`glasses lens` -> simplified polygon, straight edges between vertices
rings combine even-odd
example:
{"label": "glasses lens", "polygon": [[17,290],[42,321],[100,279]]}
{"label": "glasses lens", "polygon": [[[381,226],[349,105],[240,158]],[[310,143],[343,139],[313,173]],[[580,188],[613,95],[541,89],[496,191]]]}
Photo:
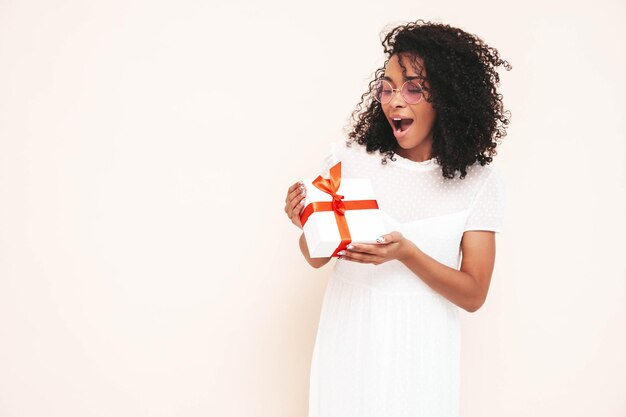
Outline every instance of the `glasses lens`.
{"label": "glasses lens", "polygon": [[403,86],[401,92],[407,103],[411,104],[415,104],[419,102],[422,96],[422,89],[419,84],[411,82],[406,82]]}
{"label": "glasses lens", "polygon": [[389,102],[392,96],[393,92],[392,86],[388,82],[384,80],[379,80],[375,83],[373,93],[374,91],[374,98],[381,103],[385,103]]}

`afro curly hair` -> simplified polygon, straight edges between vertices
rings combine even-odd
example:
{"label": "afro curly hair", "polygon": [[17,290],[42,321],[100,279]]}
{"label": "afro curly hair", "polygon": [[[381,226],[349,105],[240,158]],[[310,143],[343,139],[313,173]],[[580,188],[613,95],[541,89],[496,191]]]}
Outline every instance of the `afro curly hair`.
{"label": "afro curly hair", "polygon": [[[496,68],[503,64],[507,70],[513,69],[508,62],[501,60],[497,50],[488,46],[478,37],[446,24],[427,22],[420,20],[395,27],[382,37],[382,45],[387,58],[383,66],[375,71],[373,80],[369,81],[369,90],[363,94],[350,118],[348,147],[354,141],[365,146],[368,153],[378,150],[384,156],[380,163],[386,164],[389,157],[393,162],[398,143],[378,101],[374,100],[373,91],[376,81],[383,77],[388,62],[393,55],[408,56],[421,79],[427,80],[428,86],[424,86],[426,100],[431,103],[436,113],[433,135],[432,155],[441,167],[444,178],[453,179],[459,170],[461,180],[467,175],[467,167],[478,161],[482,166],[492,162],[500,138],[506,136],[506,127],[509,123],[510,111],[503,112],[502,95],[495,90],[500,81]],[[427,76],[423,76],[422,68],[416,57],[420,57],[423,61]],[[401,63],[405,77],[406,68]]]}

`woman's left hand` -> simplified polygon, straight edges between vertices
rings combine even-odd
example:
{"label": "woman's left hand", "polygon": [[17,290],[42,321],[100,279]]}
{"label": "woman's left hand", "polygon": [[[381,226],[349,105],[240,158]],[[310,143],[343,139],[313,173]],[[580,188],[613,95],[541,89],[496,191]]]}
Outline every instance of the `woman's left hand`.
{"label": "woman's left hand", "polygon": [[348,248],[338,252],[339,258],[362,263],[370,263],[377,265],[394,259],[401,260],[408,254],[410,247],[414,243],[406,239],[398,230],[382,236],[378,239],[379,243],[374,244],[356,243],[349,243]]}

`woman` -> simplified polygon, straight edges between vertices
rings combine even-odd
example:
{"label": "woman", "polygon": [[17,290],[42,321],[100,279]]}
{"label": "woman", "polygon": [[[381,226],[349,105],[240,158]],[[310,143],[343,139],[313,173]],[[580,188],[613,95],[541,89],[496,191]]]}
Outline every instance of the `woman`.
{"label": "woman", "polygon": [[[397,417],[401,416],[458,417],[460,353],[459,308],[475,313],[485,302],[495,261],[495,232],[501,232],[505,193],[498,169],[488,165],[509,121],[503,112],[502,96],[495,91],[500,79],[495,69],[503,64],[508,71],[512,67],[479,38],[452,26],[419,20],[390,30],[382,42],[387,59],[375,76],[353,114],[353,125],[347,142],[334,142],[324,165],[323,177],[337,161],[342,161],[342,177],[370,178],[389,233],[381,237],[378,244],[350,244],[335,264],[324,297],[311,367],[309,417]],[[302,229],[299,216],[304,207],[305,190],[301,181],[292,185],[287,192],[285,210],[293,223]],[[300,248],[307,261],[317,269],[332,258],[310,258],[304,235],[300,236]]]}

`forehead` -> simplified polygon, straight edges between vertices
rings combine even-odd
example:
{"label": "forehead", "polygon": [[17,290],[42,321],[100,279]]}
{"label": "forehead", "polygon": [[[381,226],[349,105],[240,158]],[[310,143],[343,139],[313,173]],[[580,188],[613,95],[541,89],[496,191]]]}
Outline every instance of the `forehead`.
{"label": "forehead", "polygon": [[385,76],[393,78],[395,76],[401,77],[406,76],[406,77],[415,76],[421,76],[420,78],[426,78],[426,72],[424,66],[423,59],[417,55],[401,54],[401,56],[394,54],[389,60],[385,69]]}

